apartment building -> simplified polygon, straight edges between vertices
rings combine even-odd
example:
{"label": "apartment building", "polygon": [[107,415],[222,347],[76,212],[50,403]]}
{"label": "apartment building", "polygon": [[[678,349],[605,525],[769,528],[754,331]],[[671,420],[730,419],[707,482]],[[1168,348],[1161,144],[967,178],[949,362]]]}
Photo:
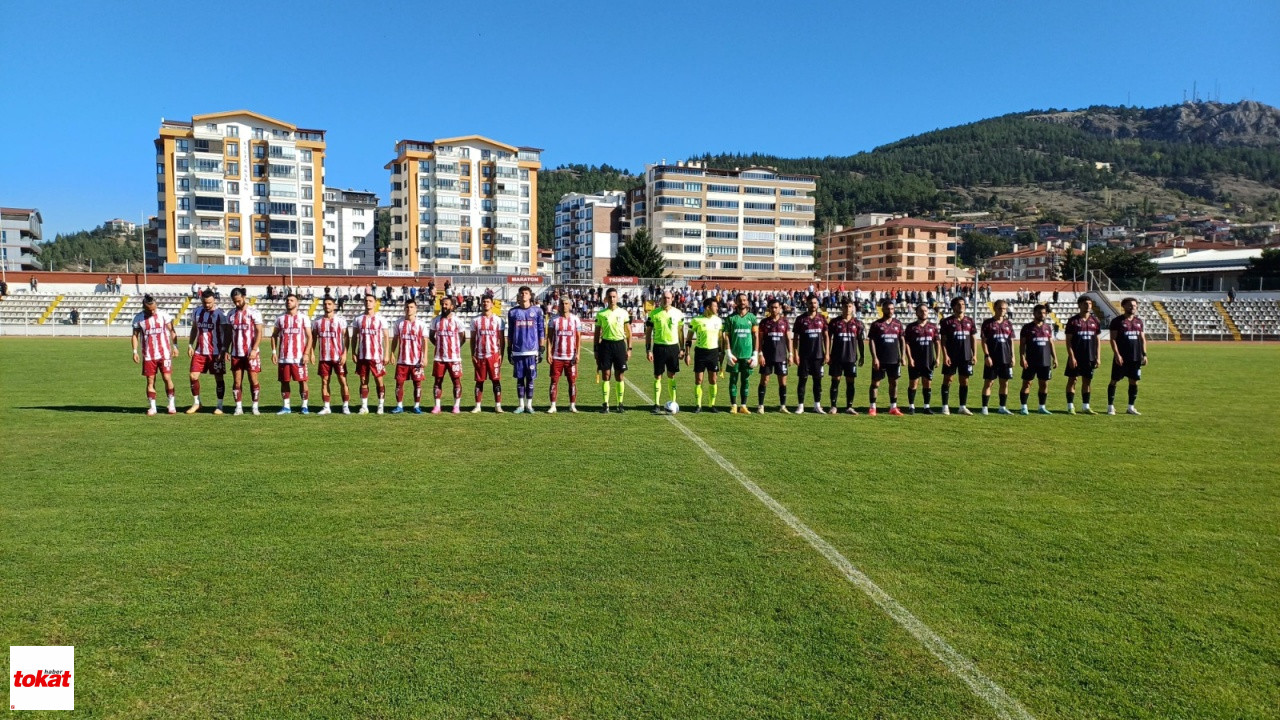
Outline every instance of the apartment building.
{"label": "apartment building", "polygon": [[391,238],[387,269],[440,274],[456,273],[535,274],[539,269],[537,250],[537,174],[540,167],[540,148],[508,145],[476,134],[430,141],[402,140],[395,145],[395,158],[384,166],[391,174]]}
{"label": "apartment building", "polygon": [[325,187],[324,193],[323,267],[330,269],[376,269],[376,252],[375,233],[378,208],[378,197],[373,192]]}
{"label": "apartment building", "polygon": [[714,279],[771,279],[812,280],[814,273],[814,206],[815,176],[778,173],[774,168],[756,167],[725,169],[709,168],[699,162],[647,165],[644,186],[631,191],[626,199],[632,232],[648,226],[655,243],[662,250],[668,271],[676,277]]}
{"label": "apartment building", "polygon": [[951,224],[883,214],[869,214],[857,217],[857,221],[870,223],[849,228],[838,227],[824,236],[822,246],[818,252],[821,279],[834,281],[878,280],[899,281],[931,281],[938,282],[956,279],[956,228]]}
{"label": "apartment building", "polygon": [[42,216],[37,209],[0,207],[0,262],[6,271],[35,270],[42,269],[43,265],[39,257],[42,238]]}
{"label": "apartment building", "polygon": [[147,257],[149,266],[156,267],[166,263],[288,267],[323,267],[323,200],[325,131],[305,128],[250,111],[240,110],[192,116],[191,121],[163,120],[155,143],[158,214],[157,258]]}
{"label": "apartment building", "polygon": [[1066,244],[1060,240],[1049,242],[1034,242],[1028,247],[1021,247],[1015,243],[1011,252],[994,256],[988,259],[984,268],[992,280],[1018,281],[1025,280],[1060,280],[1062,262],[1067,252]]}
{"label": "apartment building", "polygon": [[621,236],[627,194],[620,191],[604,191],[593,194],[570,193],[563,195],[555,207],[554,240],[554,280],[557,284],[578,283],[600,284],[608,273],[611,261],[616,254]]}

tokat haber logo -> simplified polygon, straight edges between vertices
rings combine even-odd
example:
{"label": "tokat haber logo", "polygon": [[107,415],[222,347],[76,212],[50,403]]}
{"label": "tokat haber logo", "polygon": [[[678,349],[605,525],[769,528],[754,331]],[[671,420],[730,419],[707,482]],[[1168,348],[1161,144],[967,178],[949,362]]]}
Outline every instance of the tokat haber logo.
{"label": "tokat haber logo", "polygon": [[74,646],[10,646],[10,710],[74,710]]}

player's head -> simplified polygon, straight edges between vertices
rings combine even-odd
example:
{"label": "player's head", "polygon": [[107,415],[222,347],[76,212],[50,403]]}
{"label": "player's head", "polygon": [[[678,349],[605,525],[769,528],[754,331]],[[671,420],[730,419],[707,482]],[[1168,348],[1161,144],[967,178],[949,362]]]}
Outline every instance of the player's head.
{"label": "player's head", "polygon": [[806,299],[806,306],[810,313],[818,313],[820,304],[816,294],[810,293]]}
{"label": "player's head", "polygon": [[151,294],[146,294],[143,298],[142,303],[144,314],[149,317],[155,313],[157,305],[155,298]]}
{"label": "player's head", "polygon": [[887,298],[881,301],[882,315],[886,319],[894,317],[895,309],[894,301]]}
{"label": "player's head", "polygon": [[661,307],[665,308],[669,308],[672,304],[673,300],[673,293],[669,290],[664,290],[661,296]]}
{"label": "player's head", "polygon": [[928,315],[928,309],[925,303],[918,303],[915,307],[915,313],[917,320],[922,322],[925,321]]}
{"label": "player's head", "polygon": [[607,307],[612,308],[616,307],[617,302],[618,292],[616,288],[609,288],[605,294],[605,300]]}
{"label": "player's head", "polygon": [[298,296],[294,293],[290,292],[286,297],[286,310],[290,312],[294,311],[298,308],[299,300]]}
{"label": "player's head", "polygon": [[529,286],[521,286],[518,290],[518,304],[523,308],[529,307],[532,301],[533,292]]}
{"label": "player's head", "polygon": [[330,296],[325,296],[322,302],[324,315],[327,317],[331,317],[334,313],[336,308],[336,300]]}
{"label": "player's head", "polygon": [[448,316],[454,311],[454,299],[450,296],[445,296],[440,300],[441,316]]}
{"label": "player's head", "polygon": [[842,313],[844,318],[848,319],[853,316],[854,304],[852,298],[846,297],[841,300]]}
{"label": "player's head", "polygon": [[704,303],[704,316],[711,317],[718,313],[718,299],[714,297],[709,297]]}
{"label": "player's head", "polygon": [[492,296],[486,295],[482,297],[481,303],[483,312],[487,314],[492,312],[494,305],[494,300]]}
{"label": "player's head", "polygon": [[1041,322],[1045,319],[1047,311],[1047,305],[1043,304],[1036,304],[1033,309],[1034,315],[1034,320],[1037,322]]}
{"label": "player's head", "polygon": [[244,307],[246,303],[246,290],[242,287],[237,287],[232,289],[231,296],[232,301],[236,308],[240,309]]}
{"label": "player's head", "polygon": [[1092,299],[1085,296],[1078,297],[1077,304],[1081,315],[1088,315],[1092,313]]}
{"label": "player's head", "polygon": [[[416,316],[417,308],[416,299],[410,298],[405,301],[404,308],[404,316],[411,319]],[[443,307],[443,300],[442,305]]]}
{"label": "player's head", "polygon": [[573,300],[566,295],[560,298],[559,305],[560,315],[567,317],[572,314],[573,304]]}
{"label": "player's head", "polygon": [[207,288],[201,292],[201,300],[203,307],[207,310],[212,310],[215,306],[216,302],[214,292]]}
{"label": "player's head", "polygon": [[782,312],[782,305],[779,299],[774,298],[769,300],[768,307],[769,315],[775,319],[781,316]]}
{"label": "player's head", "polygon": [[738,293],[735,299],[736,307],[739,314],[745,315],[749,309],[749,302],[746,293]]}
{"label": "player's head", "polygon": [[964,314],[966,307],[966,302],[962,296],[956,296],[950,301],[951,308],[955,316],[959,317]]}
{"label": "player's head", "polygon": [[1133,297],[1127,297],[1122,300],[1121,304],[1126,316],[1131,316],[1135,315],[1138,304],[1138,300]]}
{"label": "player's head", "polygon": [[370,293],[366,293],[364,297],[364,303],[367,314],[372,314],[376,308],[377,302],[376,296]]}
{"label": "player's head", "polygon": [[1007,315],[1008,307],[1008,301],[1001,299],[995,301],[993,305],[993,309],[995,313],[995,317],[998,319],[1002,319]]}

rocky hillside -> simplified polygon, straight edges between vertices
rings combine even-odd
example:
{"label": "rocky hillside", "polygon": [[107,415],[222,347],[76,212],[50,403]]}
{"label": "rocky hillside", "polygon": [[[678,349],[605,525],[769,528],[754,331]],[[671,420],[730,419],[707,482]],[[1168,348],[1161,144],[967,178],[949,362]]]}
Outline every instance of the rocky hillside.
{"label": "rocky hillside", "polygon": [[1180,105],[1151,108],[1097,107],[1072,111],[1031,112],[1026,115],[1027,119],[1075,127],[1092,134],[1115,139],[1136,138],[1169,142],[1265,148],[1280,146],[1280,109],[1254,101],[1247,100],[1231,104],[1212,102],[1188,102]]}

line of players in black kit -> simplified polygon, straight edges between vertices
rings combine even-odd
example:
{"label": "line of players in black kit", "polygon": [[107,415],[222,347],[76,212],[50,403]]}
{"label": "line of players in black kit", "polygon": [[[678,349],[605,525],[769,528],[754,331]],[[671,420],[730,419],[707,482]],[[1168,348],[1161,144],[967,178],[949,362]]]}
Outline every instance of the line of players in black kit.
{"label": "line of players in black kit", "polygon": [[[998,414],[1015,414],[1007,408],[1008,388],[1016,367],[1021,369],[1020,414],[1027,415],[1032,382],[1038,382],[1039,414],[1052,414],[1047,408],[1048,383],[1059,361],[1047,304],[1034,306],[1034,319],[1021,327],[1015,353],[1013,325],[1007,317],[1008,302],[1000,299],[993,304],[994,315],[978,325],[967,315],[964,297],[953,298],[950,314],[935,325],[925,304],[915,306],[916,320],[904,326],[896,316],[893,301],[882,302],[881,315],[867,330],[855,315],[852,299],[844,299],[840,316],[829,318],[820,311],[817,297],[810,295],[806,311],[789,324],[778,300],[770,301],[766,317],[759,322],[760,382],[758,389],[759,411],[763,411],[769,376],[778,376],[780,412],[791,412],[786,408],[788,362],[796,364],[798,379],[797,413],[803,413],[807,383],[813,381],[813,411],[822,414],[821,397],[823,371],[830,369],[830,413],[836,414],[840,380],[845,380],[845,413],[856,415],[853,403],[857,370],[870,357],[872,368],[868,414],[877,415],[877,396],[881,382],[888,379],[889,415],[903,415],[897,404],[898,383],[904,364],[908,374],[908,413],[914,414],[918,388],[923,390],[923,412],[930,415],[934,370],[942,366],[942,414],[948,416],[951,385],[959,377],[959,415],[973,415],[967,406],[969,382],[978,361],[977,346],[982,345],[982,414],[987,415],[993,385],[998,385]],[[1067,356],[1067,413],[1075,414],[1075,391],[1079,383],[1084,414],[1096,414],[1090,407],[1092,375],[1100,365],[1100,322],[1088,297],[1078,299],[1079,312],[1065,326]],[[1107,415],[1115,415],[1114,397],[1119,382],[1128,379],[1128,414],[1139,415],[1135,405],[1142,368],[1147,362],[1147,344],[1142,319],[1136,315],[1137,299],[1125,298],[1122,302],[1123,313],[1110,323],[1110,341],[1113,357]]]}

